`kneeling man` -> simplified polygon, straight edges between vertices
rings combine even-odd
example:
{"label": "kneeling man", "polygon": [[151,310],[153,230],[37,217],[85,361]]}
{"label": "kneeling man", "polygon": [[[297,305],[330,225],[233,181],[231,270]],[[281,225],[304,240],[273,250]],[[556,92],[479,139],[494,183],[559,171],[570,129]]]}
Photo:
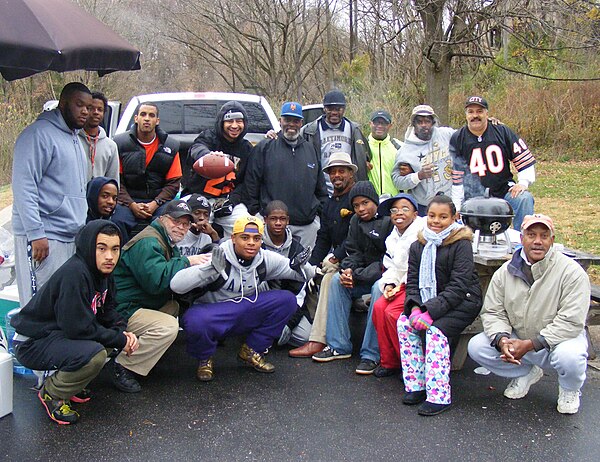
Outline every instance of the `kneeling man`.
{"label": "kneeling man", "polygon": [[235,220],[232,238],[213,250],[210,263],[184,269],[178,272],[171,281],[171,290],[181,294],[202,288],[194,303],[183,315],[183,326],[186,333],[188,353],[198,360],[197,378],[201,381],[211,381],[214,375],[212,358],[217,348],[218,341],[230,336],[245,334],[246,340],[238,354],[239,358],[260,372],[271,373],[276,368],[265,360],[264,353],[280,335],[284,326],[297,309],[296,299],[293,293],[285,290],[258,290],[261,283],[268,280],[287,279],[304,281],[314,275],[314,269],[305,263],[309,255],[305,252],[290,260],[272,251],[261,249],[264,223],[254,216],[245,216]]}
{"label": "kneeling man", "polygon": [[37,294],[11,321],[17,333],[14,340],[16,358],[25,366],[32,369],[53,372],[45,381],[38,396],[50,418],[59,424],[69,424],[77,422],[80,414],[72,408],[71,402],[81,403],[90,400],[90,392],[85,388],[99,373],[105,364],[108,349],[115,348],[122,351],[128,356],[134,353],[139,345],[135,334],[125,331],[127,323],[115,309],[115,286],[111,274],[119,259],[121,239],[119,230],[115,224],[104,220],[94,220],[87,224],[76,237],[76,253],[59,268]]}
{"label": "kneeling man", "polygon": [[544,369],[555,369],[558,374],[559,391],[557,411],[564,414],[573,414],[578,411],[580,403],[580,390],[586,378],[587,356],[587,339],[584,328],[589,307],[590,293],[589,278],[580,265],[554,248],[554,224],[550,217],[538,214],[525,216],[522,225],[522,250],[518,252],[493,275],[485,300],[481,316],[484,332],[472,338],[468,345],[469,354],[474,360],[498,375],[512,379],[503,395],[510,399],[519,399],[526,396],[531,386],[542,378]]}

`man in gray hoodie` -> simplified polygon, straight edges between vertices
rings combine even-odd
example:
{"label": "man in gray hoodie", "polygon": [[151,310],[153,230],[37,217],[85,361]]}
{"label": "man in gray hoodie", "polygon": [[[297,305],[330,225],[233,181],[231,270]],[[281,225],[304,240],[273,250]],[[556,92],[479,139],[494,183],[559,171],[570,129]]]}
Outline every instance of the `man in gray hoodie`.
{"label": "man in gray hoodie", "polygon": [[239,358],[259,372],[272,373],[275,367],[264,359],[264,353],[280,335],[288,320],[297,309],[296,298],[291,292],[284,290],[259,291],[259,287],[263,281],[285,279],[304,281],[314,275],[311,265],[304,265],[308,257],[307,251],[291,261],[283,256],[261,248],[264,224],[258,217],[244,216],[234,222],[232,238],[213,250],[211,262],[181,270],[172,279],[170,285],[174,292],[182,294],[201,288],[206,290],[196,298],[194,304],[182,315],[183,327],[186,332],[188,354],[198,359],[197,378],[201,381],[211,381],[214,376],[212,356],[216,353],[218,341],[230,336],[245,334],[246,340],[238,354]]}
{"label": "man in gray hoodie", "polygon": [[432,107],[427,105],[418,105],[412,110],[411,123],[406,132],[404,145],[398,151],[395,165],[392,171],[392,179],[396,187],[409,193],[414,196],[418,203],[418,211],[420,216],[424,216],[429,202],[439,191],[450,197],[452,185],[452,161],[449,151],[450,139],[455,131],[452,127],[439,127],[439,120]]}
{"label": "man in gray hoodie", "polygon": [[85,222],[87,210],[86,189],[88,174],[86,155],[78,138],[78,133],[87,120],[92,100],[91,91],[82,83],[72,82],[63,87],[57,108],[43,113],[19,135],[14,148],[12,183],[14,197],[12,223],[15,240],[16,275],[21,306],[25,306],[39,287],[45,283],[50,277],[75,251],[74,240],[77,231]]}

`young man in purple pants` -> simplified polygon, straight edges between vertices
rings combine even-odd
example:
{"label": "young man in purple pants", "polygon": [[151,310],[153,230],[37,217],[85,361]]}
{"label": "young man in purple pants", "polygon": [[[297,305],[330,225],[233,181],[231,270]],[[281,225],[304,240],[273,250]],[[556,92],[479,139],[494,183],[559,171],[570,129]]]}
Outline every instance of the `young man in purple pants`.
{"label": "young man in purple pants", "polygon": [[264,225],[260,219],[252,216],[243,216],[235,222],[231,239],[213,250],[211,262],[182,270],[171,280],[171,288],[174,292],[182,294],[198,289],[194,304],[183,314],[183,327],[186,332],[188,353],[198,360],[197,378],[201,381],[210,381],[214,378],[213,362],[212,358],[216,351],[218,341],[230,336],[246,334],[246,340],[237,356],[258,371],[268,373],[274,372],[274,366],[266,361],[263,354],[279,337],[284,326],[297,309],[296,299],[293,293],[283,290],[270,290],[261,282],[278,279],[291,279],[303,282],[314,275],[314,268],[305,264],[310,254],[305,251],[291,261],[276,253],[261,248]]}

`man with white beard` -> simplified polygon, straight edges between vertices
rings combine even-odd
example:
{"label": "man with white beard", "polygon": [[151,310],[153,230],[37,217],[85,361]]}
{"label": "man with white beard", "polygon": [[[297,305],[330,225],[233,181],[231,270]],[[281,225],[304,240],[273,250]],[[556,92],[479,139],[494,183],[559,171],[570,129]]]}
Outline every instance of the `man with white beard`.
{"label": "man with white beard", "polygon": [[320,155],[311,143],[299,136],[303,121],[302,106],[296,102],[285,102],[282,107],[280,117],[281,130],[276,139],[265,138],[254,148],[245,181],[246,193],[245,202],[250,214],[263,213],[266,206],[273,200],[281,200],[287,205],[289,212],[289,228],[305,248],[314,248],[317,232],[320,227],[319,214],[324,203],[328,198],[324,177],[321,168]]}

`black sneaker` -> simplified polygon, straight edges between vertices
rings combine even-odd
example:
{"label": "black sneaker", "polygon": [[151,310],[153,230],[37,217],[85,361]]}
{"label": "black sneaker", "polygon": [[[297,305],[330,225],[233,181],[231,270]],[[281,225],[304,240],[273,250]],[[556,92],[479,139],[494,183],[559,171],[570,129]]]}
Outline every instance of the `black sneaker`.
{"label": "black sneaker", "polygon": [[121,391],[128,393],[136,393],[141,391],[141,386],[135,378],[132,372],[115,362],[114,358],[108,362],[106,366],[108,369],[110,377],[115,387]]}
{"label": "black sneaker", "polygon": [[373,371],[373,375],[378,378],[383,378],[393,376],[399,373],[401,369],[391,368],[385,368],[380,365]]}
{"label": "black sneaker", "polygon": [[38,397],[45,409],[48,415],[51,419],[59,424],[64,425],[72,424],[77,422],[80,416],[76,411],[71,408],[69,400],[59,400],[55,399],[46,392],[43,387],[38,393]]}
{"label": "black sneaker", "polygon": [[378,363],[375,361],[367,359],[361,359],[360,363],[358,365],[355,370],[356,374],[363,375],[369,375],[373,374],[375,370],[378,366]]}
{"label": "black sneaker", "polygon": [[347,359],[351,357],[351,354],[344,354],[340,353],[328,346],[326,346],[323,350],[313,355],[312,359],[317,362],[328,362],[339,359]]}
{"label": "black sneaker", "polygon": [[424,416],[432,416],[437,415],[449,409],[453,404],[438,404],[432,403],[425,401],[419,406],[418,410],[418,414]]}

